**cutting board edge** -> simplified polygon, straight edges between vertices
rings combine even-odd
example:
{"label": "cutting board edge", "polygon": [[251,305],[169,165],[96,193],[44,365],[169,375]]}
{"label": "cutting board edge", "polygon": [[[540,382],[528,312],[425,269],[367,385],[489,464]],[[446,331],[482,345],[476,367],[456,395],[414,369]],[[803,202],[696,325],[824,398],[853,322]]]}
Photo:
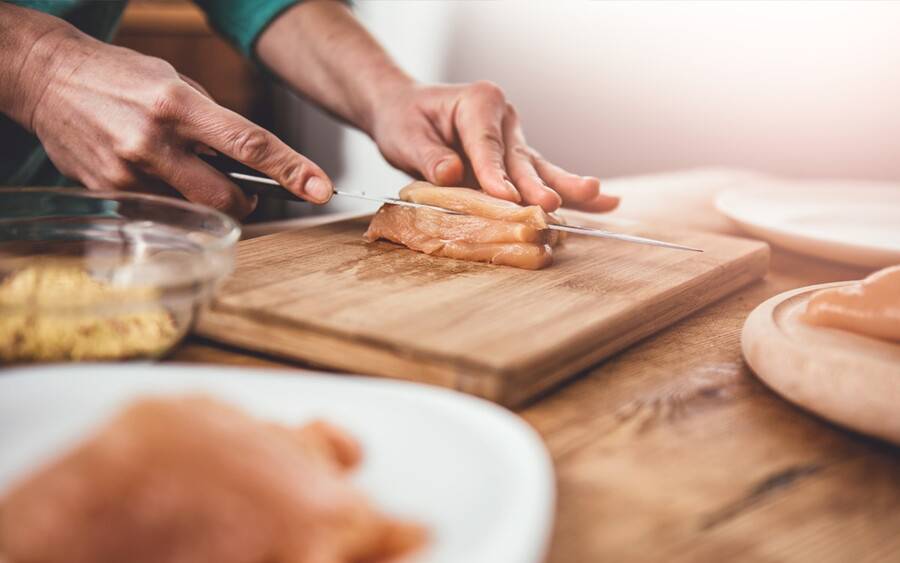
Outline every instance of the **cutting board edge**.
{"label": "cutting board edge", "polygon": [[[198,335],[227,344],[254,350],[293,362],[300,361],[329,370],[346,370],[351,373],[380,376],[441,386],[458,390],[499,402],[500,373],[492,367],[427,355],[400,351],[374,342],[347,339],[337,335],[303,326],[292,326],[287,323],[278,323],[278,331],[271,331],[272,325],[269,320],[261,317],[251,319],[223,308],[212,308],[204,312],[199,318],[194,330]],[[266,331],[270,336],[263,345],[254,338],[244,338],[243,334],[253,334],[254,331]],[[368,370],[359,370],[358,354],[369,355]],[[341,348],[343,354],[328,354],[327,350],[330,345]],[[342,362],[340,357],[354,357],[354,361]],[[303,360],[297,358],[301,349]]]}
{"label": "cutting board edge", "polygon": [[[569,359],[553,370],[553,375],[546,376],[547,361],[534,362],[526,372],[529,377],[506,377],[506,371],[523,373],[523,366],[509,366],[500,372],[500,380],[502,400],[498,401],[507,406],[521,406],[562,383],[576,377],[585,370],[600,363],[605,359],[647,337],[657,333],[748,285],[760,280],[767,274],[771,257],[771,248],[766,242],[754,241],[759,243],[755,248],[740,258],[728,264],[728,268],[719,268],[710,271],[709,275],[718,277],[724,282],[715,286],[717,291],[703,293],[705,298],[696,302],[696,306],[688,307],[676,312],[662,324],[636,324],[620,338],[607,341],[590,353],[583,348],[569,354]],[[702,278],[696,278],[687,283],[690,291],[702,291]],[[721,275],[742,265],[745,269],[743,273],[733,277]],[[666,296],[660,295],[657,300],[664,302]],[[583,339],[588,339],[592,335],[586,335]],[[674,287],[672,291],[680,290]]]}

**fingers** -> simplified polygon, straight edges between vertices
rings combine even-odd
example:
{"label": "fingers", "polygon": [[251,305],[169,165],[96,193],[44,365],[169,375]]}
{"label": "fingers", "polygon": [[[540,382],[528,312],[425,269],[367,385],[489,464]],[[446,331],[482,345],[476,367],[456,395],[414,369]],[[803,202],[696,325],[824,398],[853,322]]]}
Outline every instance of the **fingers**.
{"label": "fingers", "polygon": [[425,129],[412,138],[409,145],[416,153],[414,157],[418,170],[427,181],[440,186],[458,186],[463,182],[464,168],[462,160],[456,152],[449,148],[433,130]]}
{"label": "fingers", "polygon": [[329,178],[316,164],[294,151],[274,135],[237,114],[218,105],[205,97],[197,95],[192,101],[190,114],[185,117],[186,129],[183,134],[187,137],[213,148],[251,167],[272,178],[295,195],[315,203],[326,203],[333,195],[333,187]]}
{"label": "fingers", "polygon": [[521,196],[507,174],[505,164],[506,147],[503,138],[502,127],[506,105],[503,93],[497,86],[485,82],[474,84],[466,90],[457,107],[455,118],[455,124],[461,143],[470,162],[474,173],[482,189],[493,196],[512,201],[521,202]]}
{"label": "fingers", "polygon": [[159,171],[159,175],[163,180],[174,188],[190,201],[208,206],[240,219],[252,212],[256,203],[256,199],[247,197],[237,186],[216,170],[195,156],[185,155],[181,157],[174,157],[164,169]]}
{"label": "fingers", "polygon": [[558,209],[562,202],[561,198],[558,193],[548,186],[535,169],[532,156],[533,152],[526,144],[519,124],[518,117],[511,104],[507,109],[506,116],[504,120],[504,138],[507,146],[506,159],[506,164],[510,177],[522,196],[523,203],[530,205],[538,205],[548,212]]}
{"label": "fingers", "polygon": [[538,174],[562,197],[564,206],[585,211],[596,212],[610,211],[618,206],[619,198],[601,193],[599,179],[592,177],[584,177],[573,174],[547,161],[536,153],[532,159]]}

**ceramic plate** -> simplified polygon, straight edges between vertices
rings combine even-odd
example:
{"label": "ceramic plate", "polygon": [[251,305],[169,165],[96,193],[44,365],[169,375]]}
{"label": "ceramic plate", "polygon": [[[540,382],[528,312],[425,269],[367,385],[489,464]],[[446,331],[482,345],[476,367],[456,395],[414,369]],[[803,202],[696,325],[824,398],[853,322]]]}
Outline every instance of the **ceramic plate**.
{"label": "ceramic plate", "polygon": [[61,452],[132,399],[145,394],[205,393],[239,406],[264,419],[293,424],[315,417],[327,419],[347,429],[365,448],[365,460],[354,479],[385,512],[423,522],[430,528],[433,540],[420,560],[430,562],[534,563],[543,560],[553,519],[554,481],[551,462],[538,435],[518,417],[491,403],[444,389],[390,380],[296,372],[172,365],[110,364],[28,368],[0,371],[0,491],[36,464]]}
{"label": "ceramic plate", "polygon": [[836,261],[874,269],[900,263],[900,185],[875,183],[821,182],[789,183],[772,183],[761,189],[728,190],[718,195],[716,202],[717,209],[737,223],[750,234],[794,251]]}

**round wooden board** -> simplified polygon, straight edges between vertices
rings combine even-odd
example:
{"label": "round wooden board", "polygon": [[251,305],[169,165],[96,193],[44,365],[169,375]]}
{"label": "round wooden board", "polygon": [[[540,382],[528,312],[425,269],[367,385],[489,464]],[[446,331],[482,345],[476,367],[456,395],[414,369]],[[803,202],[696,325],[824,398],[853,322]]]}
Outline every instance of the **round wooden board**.
{"label": "round wooden board", "polygon": [[756,374],[773,390],[794,403],[844,426],[900,444],[900,345],[839,330],[811,326],[798,319],[810,296],[817,290],[842,285],[847,281],[806,287],[779,294],[762,303],[748,316],[742,331],[742,348],[745,359]]}

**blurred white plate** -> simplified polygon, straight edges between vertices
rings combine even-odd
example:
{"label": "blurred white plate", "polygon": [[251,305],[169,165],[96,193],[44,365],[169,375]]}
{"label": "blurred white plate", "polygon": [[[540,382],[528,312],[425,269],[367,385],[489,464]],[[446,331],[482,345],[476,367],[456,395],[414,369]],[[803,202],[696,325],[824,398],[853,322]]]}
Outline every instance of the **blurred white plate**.
{"label": "blurred white plate", "polygon": [[719,194],[715,202],[718,210],[733,220],[749,234],[794,251],[827,259],[870,268],[878,268],[900,263],[900,185],[873,183],[823,182],[785,183],[757,189],[730,190]]}
{"label": "blurred white plate", "polygon": [[15,478],[76,442],[126,403],[140,395],[201,392],[235,404],[264,419],[293,424],[318,416],[346,428],[365,448],[365,459],[354,479],[386,513],[422,522],[431,529],[432,542],[420,560],[430,562],[536,563],[544,558],[553,518],[554,480],[551,461],[538,435],[521,419],[492,403],[443,389],[404,382],[346,376],[215,367],[116,364],[108,365],[73,365],[6,370],[0,373],[0,489],[5,490]]}

